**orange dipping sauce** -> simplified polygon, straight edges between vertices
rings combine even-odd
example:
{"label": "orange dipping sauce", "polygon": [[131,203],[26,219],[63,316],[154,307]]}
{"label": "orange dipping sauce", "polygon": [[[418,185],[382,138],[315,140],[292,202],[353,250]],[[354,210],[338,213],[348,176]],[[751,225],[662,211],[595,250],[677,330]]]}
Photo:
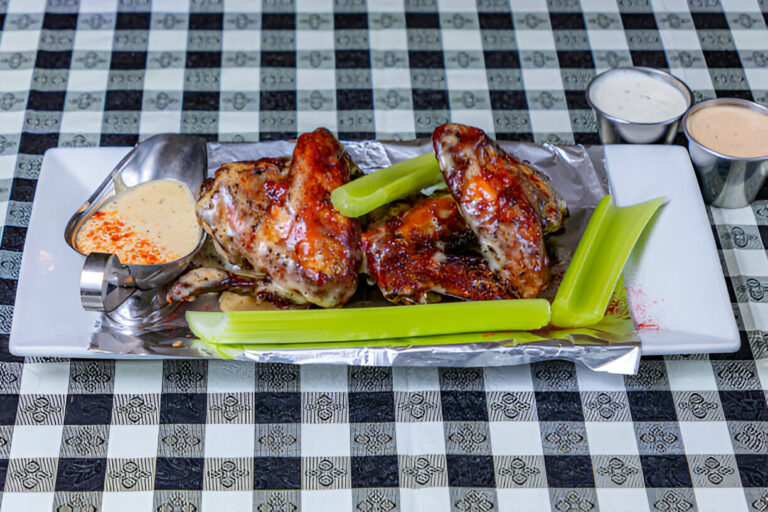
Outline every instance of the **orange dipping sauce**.
{"label": "orange dipping sauce", "polygon": [[727,156],[739,158],[749,158],[768,157],[768,114],[736,105],[717,105],[704,108],[690,114],[686,122],[689,135],[697,142],[708,149]]}

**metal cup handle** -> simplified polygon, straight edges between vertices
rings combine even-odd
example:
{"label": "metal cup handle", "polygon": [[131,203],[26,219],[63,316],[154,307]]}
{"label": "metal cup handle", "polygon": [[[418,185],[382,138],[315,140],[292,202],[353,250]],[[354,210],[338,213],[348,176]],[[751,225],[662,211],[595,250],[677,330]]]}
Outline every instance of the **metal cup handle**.
{"label": "metal cup handle", "polygon": [[95,252],[86,257],[81,274],[80,289],[81,301],[84,309],[89,311],[110,312],[114,310],[129,298],[137,289],[131,276],[130,269],[119,261],[118,257],[112,254]]}

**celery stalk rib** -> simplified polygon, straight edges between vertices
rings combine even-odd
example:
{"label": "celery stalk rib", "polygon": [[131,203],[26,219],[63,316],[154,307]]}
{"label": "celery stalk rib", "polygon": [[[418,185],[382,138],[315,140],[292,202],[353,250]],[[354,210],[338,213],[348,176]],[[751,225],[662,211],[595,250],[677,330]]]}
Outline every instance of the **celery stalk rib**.
{"label": "celery stalk rib", "polygon": [[548,301],[541,299],[465,302],[397,307],[358,308],[317,310],[267,311],[233,312],[227,313],[188,311],[186,317],[191,330],[201,339],[209,343],[268,343],[272,344],[295,343],[341,342],[441,335],[459,333],[530,330],[538,329],[548,324],[550,319],[550,307]]}
{"label": "celery stalk rib", "polygon": [[397,163],[352,181],[332,191],[331,198],[334,207],[347,217],[359,217],[383,205],[417,192],[423,189],[440,183],[443,179],[437,160],[432,152],[418,157]]}
{"label": "celery stalk rib", "polygon": [[559,327],[576,327],[592,325],[602,319],[619,276],[636,242],[657,210],[664,201],[663,197],[630,206],[622,207],[615,206],[610,195],[604,197],[598,204],[570,262],[552,305],[552,324]]}

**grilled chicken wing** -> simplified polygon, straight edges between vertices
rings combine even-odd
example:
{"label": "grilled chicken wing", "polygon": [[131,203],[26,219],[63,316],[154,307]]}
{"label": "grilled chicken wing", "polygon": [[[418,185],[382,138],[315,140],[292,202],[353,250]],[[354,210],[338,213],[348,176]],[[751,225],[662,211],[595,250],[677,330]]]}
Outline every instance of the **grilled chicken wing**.
{"label": "grilled chicken wing", "polygon": [[411,208],[403,208],[373,226],[363,234],[363,245],[366,255],[368,271],[388,300],[407,304],[428,302],[428,291],[466,299],[484,300],[514,297],[514,293],[495,272],[491,271],[483,258],[479,256],[449,254],[453,250],[462,247],[474,236],[462,217],[457,204],[450,195],[433,199],[425,199]]}
{"label": "grilled chicken wing", "polygon": [[433,146],[446,181],[459,206],[462,215],[479,240],[482,252],[489,266],[516,289],[521,298],[535,297],[546,287],[549,278],[548,261],[543,238],[544,233],[558,230],[567,215],[565,203],[544,177],[529,166],[516,160],[501,149],[480,129],[457,124],[444,124],[433,132]]}
{"label": "grilled chicken wing", "polygon": [[198,295],[213,292],[230,291],[255,298],[259,303],[270,304],[277,308],[287,308],[305,304],[307,303],[301,295],[282,288],[275,285],[269,277],[259,278],[244,276],[216,268],[200,267],[192,270],[181,276],[172,286],[167,295],[168,300],[172,302],[192,301]]}
{"label": "grilled chicken wing", "polygon": [[292,159],[269,159],[225,165],[204,185],[197,207],[199,221],[215,241],[218,249],[226,255],[229,262],[268,276],[271,285],[299,295],[308,302],[324,307],[332,307],[345,303],[355,293],[362,256],[360,245],[361,230],[357,220],[345,217],[332,206],[329,196],[332,190],[348,181],[356,167],[339,142],[328,130],[321,128],[298,138]]}
{"label": "grilled chicken wing", "polygon": [[301,135],[296,144],[290,169],[290,185],[286,192],[284,203],[278,207],[272,207],[258,229],[256,236],[257,243],[248,259],[254,267],[263,269],[276,284],[301,293],[309,302],[324,307],[333,307],[344,303],[355,293],[362,256],[360,245],[361,230],[357,220],[345,217],[333,207],[329,196],[334,189],[348,182],[356,166],[339,142],[328,130],[322,128],[310,133]]}
{"label": "grilled chicken wing", "polygon": [[256,243],[254,238],[262,221],[271,207],[280,207],[284,201],[289,182],[290,158],[266,158],[256,161],[247,161],[223,164],[215,173],[214,177],[206,179],[201,188],[196,210],[199,222],[211,238],[220,255],[231,265],[242,268],[250,268],[248,254]]}

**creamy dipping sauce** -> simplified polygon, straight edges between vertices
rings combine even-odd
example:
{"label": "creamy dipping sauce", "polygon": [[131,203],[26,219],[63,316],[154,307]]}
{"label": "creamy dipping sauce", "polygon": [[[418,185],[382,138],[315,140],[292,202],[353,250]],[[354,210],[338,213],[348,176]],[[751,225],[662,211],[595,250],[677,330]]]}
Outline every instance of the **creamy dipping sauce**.
{"label": "creamy dipping sauce", "polygon": [[171,180],[154,180],[139,184],[120,193],[89,218],[79,230],[76,241],[77,249],[82,253],[101,252],[115,254],[123,264],[156,264],[170,262],[188,255],[198,246],[202,233],[196,218],[194,197],[188,187],[183,183]]}
{"label": "creamy dipping sauce", "polygon": [[688,133],[697,142],[708,149],[727,156],[743,158],[768,157],[768,114],[736,105],[717,105],[710,107],[705,107],[690,114],[686,122]]}
{"label": "creamy dipping sauce", "polygon": [[689,105],[686,97],[678,88],[662,79],[647,74],[641,71],[618,69],[607,72],[596,80],[590,88],[590,99],[595,107],[607,115],[625,121],[641,123],[654,123],[672,120],[682,115],[687,109]]}

